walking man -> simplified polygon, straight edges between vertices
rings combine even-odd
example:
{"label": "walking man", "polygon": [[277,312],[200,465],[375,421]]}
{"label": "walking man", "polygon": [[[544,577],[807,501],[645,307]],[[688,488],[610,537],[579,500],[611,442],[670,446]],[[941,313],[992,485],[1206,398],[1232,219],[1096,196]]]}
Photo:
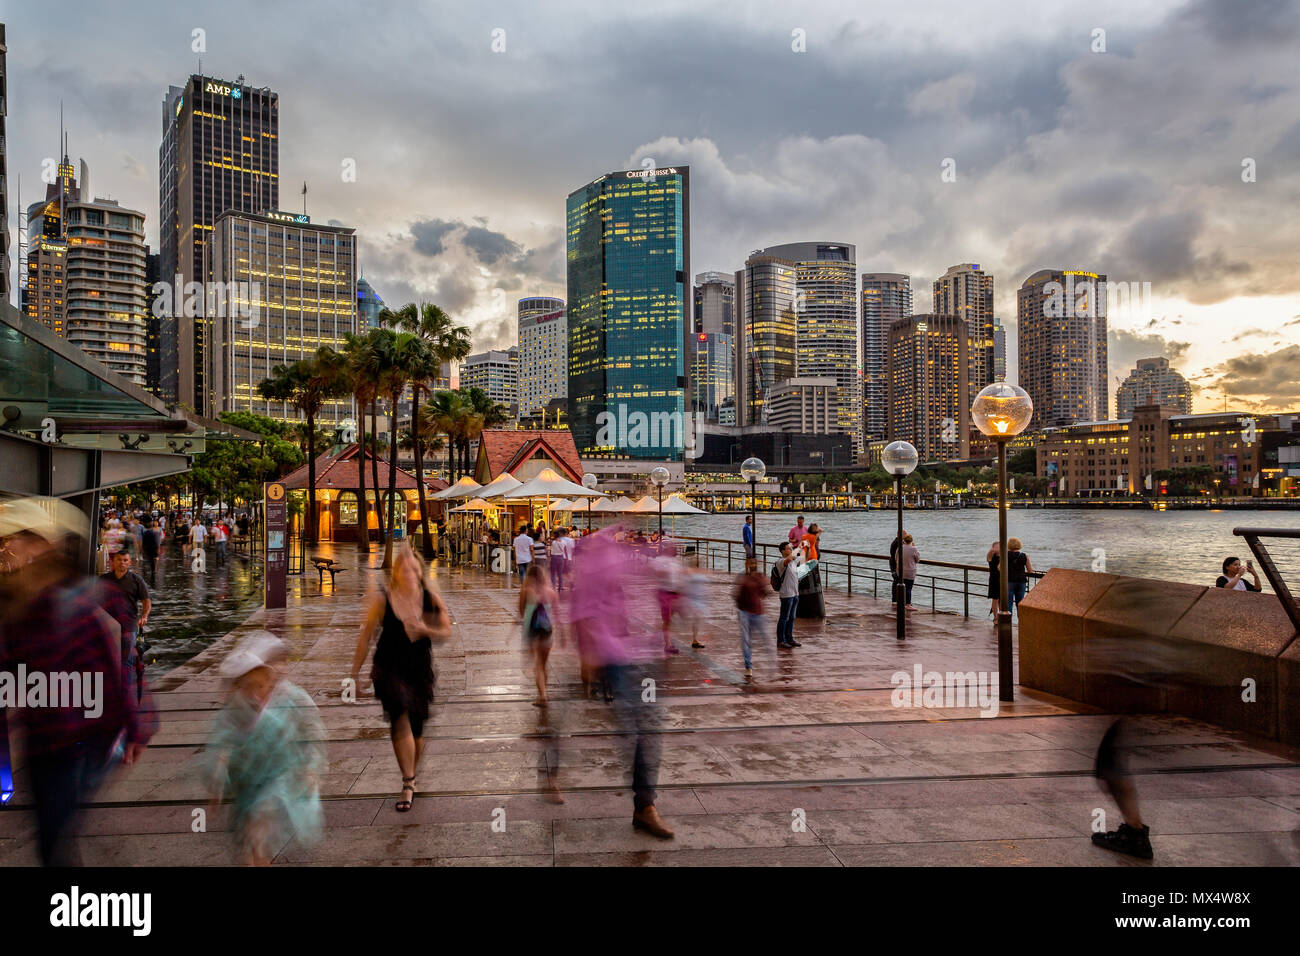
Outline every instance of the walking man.
{"label": "walking man", "polygon": [[773,583],[779,582],[780,611],[777,626],[777,647],[787,649],[801,647],[801,643],[794,640],[793,629],[798,601],[799,587],[796,552],[789,541],[781,544],[781,556],[774,567],[772,575]]}
{"label": "walking man", "polygon": [[530,526],[526,524],[520,527],[519,534],[512,540],[516,561],[516,567],[521,584],[533,559],[533,550],[534,542],[529,533]]}
{"label": "walking man", "polygon": [[111,556],[111,570],[100,577],[105,586],[104,594],[113,598],[104,609],[117,621],[121,629],[121,663],[123,682],[133,700],[139,698],[135,685],[136,677],[136,639],[140,626],[146,626],[152,605],[147,586],[143,578],[131,568],[131,556],[126,550],[120,549]]}
{"label": "walking man", "polygon": [[745,554],[746,559],[756,559],[756,555],[753,520],[751,515],[746,515],[742,535]]}

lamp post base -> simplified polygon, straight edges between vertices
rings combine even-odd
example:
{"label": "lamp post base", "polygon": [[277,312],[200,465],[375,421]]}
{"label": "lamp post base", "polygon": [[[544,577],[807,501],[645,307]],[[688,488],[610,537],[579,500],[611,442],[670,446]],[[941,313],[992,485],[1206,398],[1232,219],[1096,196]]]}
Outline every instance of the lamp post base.
{"label": "lamp post base", "polygon": [[1007,702],[1014,701],[1014,683],[1012,655],[1012,617],[1010,611],[1000,610],[997,615],[996,625],[997,629],[999,668],[999,700]]}

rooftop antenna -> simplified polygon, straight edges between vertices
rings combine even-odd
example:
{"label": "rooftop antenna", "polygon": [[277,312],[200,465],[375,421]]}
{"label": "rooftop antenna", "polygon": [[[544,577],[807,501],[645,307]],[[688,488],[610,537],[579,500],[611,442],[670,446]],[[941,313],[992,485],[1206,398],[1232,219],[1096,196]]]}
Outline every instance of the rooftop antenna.
{"label": "rooftop antenna", "polygon": [[307,195],[308,189],[306,181],[304,181],[302,189],[303,205],[303,214],[307,215]]}

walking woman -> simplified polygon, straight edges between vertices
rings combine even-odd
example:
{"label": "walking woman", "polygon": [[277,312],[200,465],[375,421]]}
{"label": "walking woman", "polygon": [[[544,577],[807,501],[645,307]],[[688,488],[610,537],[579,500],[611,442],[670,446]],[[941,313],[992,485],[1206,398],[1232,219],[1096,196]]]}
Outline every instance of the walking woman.
{"label": "walking woman", "polygon": [[989,574],[987,594],[991,601],[989,617],[995,619],[999,609],[1000,591],[999,565],[1000,561],[1000,542],[995,541],[991,546],[986,555],[986,559],[989,569]]}
{"label": "walking woman", "polygon": [[390,735],[402,779],[402,795],[394,808],[399,812],[410,811],[416,790],[416,769],[421,751],[424,722],[428,719],[435,681],[432,659],[432,642],[444,642],[450,634],[450,616],[433,583],[405,540],[396,547],[389,579],[370,603],[358,637],[352,668],[353,681],[357,678],[375,634],[379,635],[370,675],[374,692],[390,722]]}
{"label": "walking woman", "polygon": [[528,568],[521,586],[519,596],[519,608],[525,646],[532,658],[538,694],[533,706],[544,708],[548,706],[547,683],[547,664],[550,652],[558,602],[558,595],[553,587],[548,583],[546,574],[537,563],[533,562]]}

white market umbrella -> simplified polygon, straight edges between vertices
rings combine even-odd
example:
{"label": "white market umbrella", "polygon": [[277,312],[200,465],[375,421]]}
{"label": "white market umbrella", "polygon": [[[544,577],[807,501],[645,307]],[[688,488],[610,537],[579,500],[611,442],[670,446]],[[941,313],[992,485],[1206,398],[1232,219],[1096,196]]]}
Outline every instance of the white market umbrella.
{"label": "white market umbrella", "polygon": [[565,499],[561,499],[550,504],[547,509],[548,511],[557,512],[571,511],[574,507],[573,503]]}
{"label": "white market umbrella", "polygon": [[606,493],[585,487],[562,477],[552,469],[547,468],[542,470],[537,476],[507,492],[504,497],[513,500],[543,497],[561,496],[576,497],[605,497]]}
{"label": "white market umbrella", "polygon": [[481,488],[477,493],[479,498],[488,499],[503,496],[507,493],[519,487],[522,483],[507,472],[503,472],[498,477]]}
{"label": "white market umbrella", "polygon": [[484,512],[497,510],[498,506],[486,501],[480,497],[476,497],[461,506],[451,509],[452,513]]}
{"label": "white market umbrella", "polygon": [[643,514],[658,514],[658,502],[656,498],[650,495],[646,495],[636,502],[632,507],[628,509],[628,513]]}
{"label": "white market umbrella", "polygon": [[429,500],[441,500],[470,498],[483,487],[469,476],[464,476],[455,483],[431,496]]}
{"label": "white market umbrella", "polygon": [[663,514],[668,515],[699,514],[707,514],[707,512],[692,505],[684,499],[676,495],[672,495],[665,498],[663,504]]}

